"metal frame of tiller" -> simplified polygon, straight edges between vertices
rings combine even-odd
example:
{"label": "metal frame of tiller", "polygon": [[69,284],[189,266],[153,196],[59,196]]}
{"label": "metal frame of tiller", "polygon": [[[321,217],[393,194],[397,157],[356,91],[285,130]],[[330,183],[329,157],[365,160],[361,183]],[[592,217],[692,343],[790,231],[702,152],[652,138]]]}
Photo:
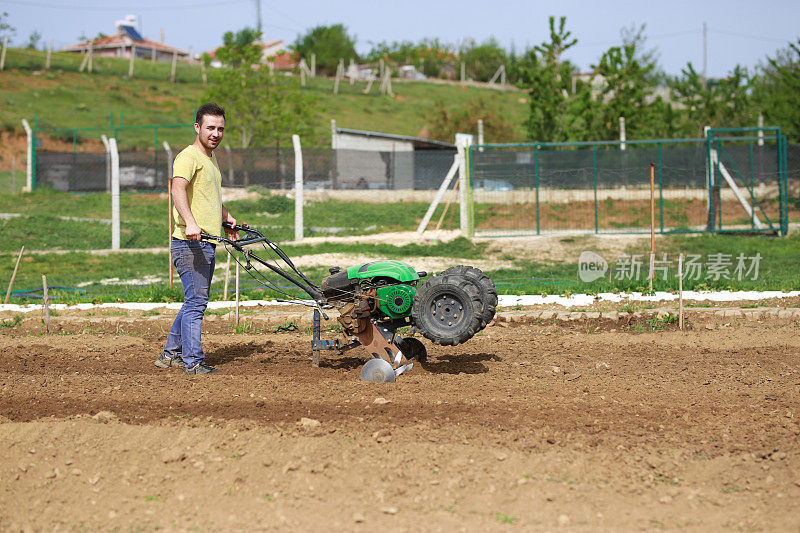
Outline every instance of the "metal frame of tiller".
{"label": "metal frame of tiller", "polygon": [[[243,266],[236,254],[231,254],[236,262],[254,279],[288,298],[276,300],[314,308],[312,350],[312,363],[318,367],[320,362],[320,350],[333,350],[339,354],[362,345],[373,358],[362,369],[361,376],[363,380],[380,382],[393,381],[395,377],[412,368],[414,360],[422,360],[425,355],[424,347],[415,339],[404,339],[395,334],[397,328],[411,324],[406,318],[378,322],[371,317],[378,304],[378,297],[375,290],[357,290],[350,293],[348,301],[330,301],[325,297],[321,288],[309,280],[294,264],[278,245],[271,241],[260,232],[244,224],[233,226],[223,222],[224,227],[245,234],[238,240],[201,233],[201,239],[222,243],[240,253],[246,259]],[[320,338],[321,316],[329,320],[323,309],[338,309],[340,315],[338,319],[349,341],[344,343],[341,339],[325,340]],[[305,292],[312,300],[298,300],[269,279],[252,264],[252,260],[265,267]],[[270,259],[263,259],[246,246],[261,245]],[[404,346],[406,352],[413,355],[407,358],[400,346]],[[289,268],[291,272],[279,265],[281,261]]]}

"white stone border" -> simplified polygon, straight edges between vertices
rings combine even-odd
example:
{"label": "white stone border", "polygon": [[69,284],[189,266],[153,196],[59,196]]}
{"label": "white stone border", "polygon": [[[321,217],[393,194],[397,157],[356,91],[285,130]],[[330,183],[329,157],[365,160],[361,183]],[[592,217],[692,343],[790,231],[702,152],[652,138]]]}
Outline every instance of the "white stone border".
{"label": "white stone border", "polygon": [[[631,301],[648,301],[653,302],[678,300],[678,293],[662,292],[657,292],[652,295],[637,293],[600,293],[596,295],[582,294],[569,296],[549,295],[545,296],[537,295],[499,295],[499,306],[554,304],[566,307],[589,305],[598,301],[614,302]],[[783,292],[779,291],[684,291],[683,296],[684,300],[703,301],[729,302],[791,297],[800,295],[800,291]]]}
{"label": "white stone border", "polygon": [[[648,301],[653,302],[677,300],[679,295],[667,292],[657,292],[652,295],[637,293],[600,293],[596,295],[584,294],[573,295],[568,297],[556,295],[499,295],[499,306],[504,307],[519,305],[530,305],[553,304],[565,307],[584,306],[600,301],[614,302],[631,301]],[[683,300],[727,302],[784,298],[800,296],[800,291],[783,292],[779,291],[685,291]],[[110,308],[146,311],[157,309],[180,309],[182,302],[168,303],[148,303],[123,302],[95,304],[88,303],[76,304],[51,304],[49,309],[60,310],[84,310]],[[272,300],[240,300],[240,306],[245,307],[268,306],[292,306],[297,304]],[[0,304],[0,311],[25,312],[40,310],[42,304]],[[234,301],[213,301],[208,304],[209,309],[234,308]]]}

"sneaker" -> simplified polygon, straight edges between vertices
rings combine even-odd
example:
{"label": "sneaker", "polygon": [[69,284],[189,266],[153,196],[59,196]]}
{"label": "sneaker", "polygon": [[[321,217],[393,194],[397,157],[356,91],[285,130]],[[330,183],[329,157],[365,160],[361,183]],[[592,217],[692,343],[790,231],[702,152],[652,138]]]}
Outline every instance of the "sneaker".
{"label": "sneaker", "polygon": [[182,368],[186,367],[184,363],[180,356],[176,356],[171,358],[162,353],[158,359],[154,363],[156,367],[163,368],[175,367]]}
{"label": "sneaker", "polygon": [[184,367],[184,373],[192,375],[205,374],[212,374],[221,373],[221,371],[215,368],[210,366],[205,362],[201,362],[191,368]]}

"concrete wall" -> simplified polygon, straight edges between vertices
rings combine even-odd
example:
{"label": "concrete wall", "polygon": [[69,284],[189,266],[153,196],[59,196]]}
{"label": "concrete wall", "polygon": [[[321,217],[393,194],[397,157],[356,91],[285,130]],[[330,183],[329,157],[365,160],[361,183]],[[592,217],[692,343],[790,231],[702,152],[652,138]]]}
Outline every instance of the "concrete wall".
{"label": "concrete wall", "polygon": [[[342,187],[355,187],[359,182],[363,186],[379,189],[389,187],[405,189],[414,187],[414,175],[413,144],[408,141],[397,140],[342,133],[337,133],[332,141],[336,151],[337,184]],[[394,184],[386,183],[389,175],[394,176]]]}

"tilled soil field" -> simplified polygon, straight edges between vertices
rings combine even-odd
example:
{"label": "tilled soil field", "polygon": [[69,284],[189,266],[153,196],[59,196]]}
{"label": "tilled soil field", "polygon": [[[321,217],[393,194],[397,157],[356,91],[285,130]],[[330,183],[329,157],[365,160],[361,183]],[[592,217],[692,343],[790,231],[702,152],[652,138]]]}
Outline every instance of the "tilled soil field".
{"label": "tilled soil field", "polygon": [[588,319],[556,324],[519,319],[500,321],[459,347],[428,346],[430,359],[390,385],[360,382],[361,351],[326,357],[319,368],[311,366],[308,327],[286,333],[230,334],[222,321],[209,321],[204,343],[208,357],[224,374],[187,377],[177,370],[154,367],[170,317],[126,321],[117,331],[61,328],[62,334],[44,335],[22,324],[6,327],[0,340],[0,530],[240,530],[557,531],[681,530],[690,531],[797,531],[800,526],[800,333],[794,320],[704,326],[684,331],[605,328]]}

